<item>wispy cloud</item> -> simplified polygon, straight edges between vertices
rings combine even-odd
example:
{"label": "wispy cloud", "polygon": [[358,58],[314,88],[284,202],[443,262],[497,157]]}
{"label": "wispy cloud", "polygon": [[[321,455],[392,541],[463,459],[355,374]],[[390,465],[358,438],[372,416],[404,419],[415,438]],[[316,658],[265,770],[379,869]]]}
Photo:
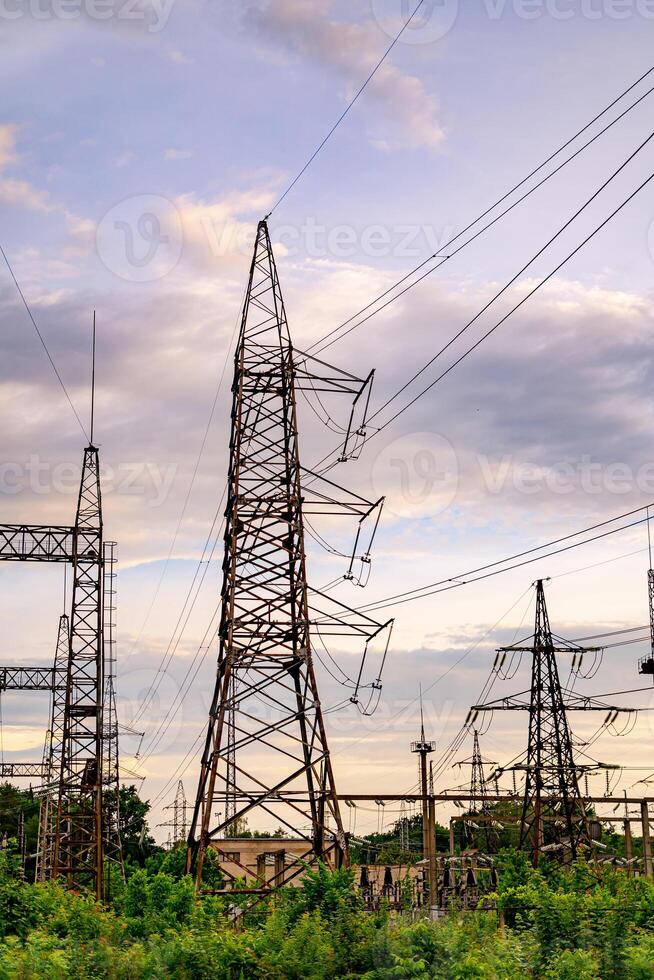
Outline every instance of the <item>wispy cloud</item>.
{"label": "wispy cloud", "polygon": [[[262,40],[273,41],[309,61],[335,70],[346,82],[345,98],[349,99],[377,63],[385,47],[376,22],[350,23],[330,19],[331,1],[327,0],[307,4],[301,0],[275,0],[264,7],[250,7],[246,15],[246,23]],[[434,149],[441,145],[444,135],[438,116],[438,104],[419,78],[406,73],[387,60],[378,71],[366,94],[367,100],[377,105],[394,125],[398,127],[400,135],[386,136],[383,143],[385,150],[400,145],[422,146]],[[377,133],[373,143],[378,144],[379,138]]]}

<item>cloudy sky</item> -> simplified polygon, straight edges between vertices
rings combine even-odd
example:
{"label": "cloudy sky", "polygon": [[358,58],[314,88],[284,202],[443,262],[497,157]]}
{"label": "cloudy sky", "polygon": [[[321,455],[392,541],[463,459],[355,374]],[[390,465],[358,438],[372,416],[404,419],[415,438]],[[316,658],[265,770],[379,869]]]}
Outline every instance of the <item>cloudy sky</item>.
{"label": "cloudy sky", "polygon": [[[92,310],[98,317],[97,437],[103,459],[106,533],[119,545],[119,682],[121,721],[146,732],[140,760],[137,737],[122,742],[126,766],[146,776],[142,791],[155,802],[154,822],[164,820],[179,770],[189,796],[196,790],[193,751],[206,714],[217,652],[209,628],[220,587],[220,549],[197,570],[224,487],[232,344],[257,220],[269,211],[352,98],[412,8],[401,0],[218,0],[1,0],[0,5],[0,171],[1,241],[83,424],[88,418]],[[368,498],[387,497],[367,590],[343,583],[337,597],[354,605],[455,576],[654,501],[653,181],[468,358],[380,433],[336,477]],[[650,68],[654,4],[646,0],[443,0],[427,3],[337,131],[269,220],[294,343],[303,349],[349,319],[430,255],[451,253],[447,243]],[[407,746],[418,724],[417,692],[422,683],[429,734],[444,751],[484,686],[498,645],[530,632],[535,577],[549,577],[550,618],[558,634],[575,637],[647,623],[647,534],[643,526],[494,578],[384,611],[397,617],[377,715],[363,719],[354,707],[327,716],[338,785],[343,792],[407,792],[417,780]],[[636,155],[565,231],[422,377],[376,419],[381,424],[437,377],[548,275],[652,174],[651,118],[653,73],[586,133],[586,140],[643,96],[642,102],[518,207],[416,286],[328,349],[323,356],[361,376],[375,367],[375,411],[489,302],[638,148]],[[57,382],[6,267],[0,270],[2,453],[0,488],[6,522],[72,522],[84,436]],[[51,660],[62,599],[61,569],[1,568],[2,657],[24,663]],[[4,760],[39,758],[48,708],[42,696],[5,695],[2,699]],[[577,682],[577,691],[602,694],[642,687],[635,664],[647,645],[609,648],[597,676]],[[629,737],[602,736],[591,750],[600,760],[647,767],[653,730],[646,711]],[[496,715],[481,742],[487,759],[506,762],[525,744],[525,717]],[[302,459],[310,466],[338,441],[302,403]],[[343,563],[311,544],[310,577],[319,586],[342,574]],[[317,664],[325,705],[341,702],[345,691]],[[526,662],[512,680],[496,680],[494,696],[526,689]],[[347,674],[357,669],[359,649],[341,647],[333,655]],[[600,726],[603,715],[574,719],[580,740]],[[437,786],[465,784],[469,773],[447,766]],[[375,828],[380,818],[373,808],[357,811],[357,831]],[[614,785],[621,793],[649,773],[633,767]],[[619,703],[650,706],[647,692],[623,696]],[[547,167],[543,176],[582,146],[581,139]],[[341,421],[349,409],[336,399],[328,409]],[[194,581],[199,588],[191,610],[184,603]]]}

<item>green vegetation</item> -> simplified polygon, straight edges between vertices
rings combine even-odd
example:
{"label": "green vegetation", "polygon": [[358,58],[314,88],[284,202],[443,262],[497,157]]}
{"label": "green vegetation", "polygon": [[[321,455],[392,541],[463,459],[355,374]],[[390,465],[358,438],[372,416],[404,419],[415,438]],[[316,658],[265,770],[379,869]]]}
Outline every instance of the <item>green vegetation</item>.
{"label": "green vegetation", "polygon": [[[69,893],[57,884],[31,884],[29,860],[24,872],[15,839],[15,806],[25,809],[27,838],[31,842],[34,818],[32,796],[2,788],[3,831],[13,838],[0,854],[0,980],[57,980],[65,978],[223,980],[328,980],[332,978],[468,980],[654,980],[654,882],[605,866],[598,870],[582,861],[568,869],[546,861],[538,871],[531,868],[525,856],[508,847],[498,857],[499,881],[497,894],[486,895],[478,908],[463,910],[453,903],[447,914],[434,923],[419,915],[393,913],[384,903],[375,914],[364,910],[353,872],[343,870],[332,873],[321,867],[307,873],[300,888],[287,888],[253,910],[235,928],[232,908],[224,895],[196,897],[191,879],[185,876],[185,847],[164,852],[150,839],[147,826],[148,803],[141,802],[132,787],[121,792],[122,818],[127,845],[127,883],[114,881],[111,906],[103,909],[87,896]],[[383,862],[396,856],[397,835],[372,835],[368,846]],[[218,863],[206,861],[206,888],[219,888],[222,879]],[[420,820],[412,819],[408,835],[410,844],[419,844]]]}
{"label": "green vegetation", "polygon": [[232,927],[224,897],[207,896],[197,901],[191,880],[183,875],[182,849],[148,858],[145,867],[133,870],[109,909],[102,909],[87,897],[71,894],[55,884],[26,883],[18,856],[11,847],[0,854],[0,980],[74,978],[220,978],[227,980],[364,977],[370,980],[433,978],[440,980],[510,980],[532,977],[544,980],[642,980],[654,977],[654,882],[610,870],[603,873],[601,882],[583,863],[565,871],[553,864],[534,872],[520,854],[505,853],[494,911],[451,909],[447,916],[436,922],[391,915],[386,908],[372,915],[363,911],[351,872],[330,873],[323,868],[308,873],[302,888],[289,888],[252,914],[240,930]]}

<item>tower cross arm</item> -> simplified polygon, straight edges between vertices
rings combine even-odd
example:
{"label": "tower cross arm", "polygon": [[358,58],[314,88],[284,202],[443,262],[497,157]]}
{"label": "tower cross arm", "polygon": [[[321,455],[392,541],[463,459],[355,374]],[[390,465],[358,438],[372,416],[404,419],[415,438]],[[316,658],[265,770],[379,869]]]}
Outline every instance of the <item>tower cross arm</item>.
{"label": "tower cross arm", "polygon": [[75,554],[75,527],[64,526],[14,524],[0,524],[0,561],[72,562]]}

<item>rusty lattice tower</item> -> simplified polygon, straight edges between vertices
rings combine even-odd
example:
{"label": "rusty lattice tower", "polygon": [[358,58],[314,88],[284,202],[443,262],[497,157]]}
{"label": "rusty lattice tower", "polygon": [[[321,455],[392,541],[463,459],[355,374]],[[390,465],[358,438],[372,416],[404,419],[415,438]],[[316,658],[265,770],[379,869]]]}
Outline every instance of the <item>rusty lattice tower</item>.
{"label": "rusty lattice tower", "polygon": [[581,664],[586,654],[601,655],[601,648],[580,646],[552,634],[545,598],[543,579],[536,582],[536,609],[533,639],[498,649],[501,664],[507,655],[528,655],[531,659],[531,680],[527,698],[516,695],[472,707],[474,718],[482,711],[529,711],[528,747],[524,762],[496,769],[496,777],[505,771],[524,772],[524,787],[520,831],[520,847],[531,849],[535,865],[543,851],[558,853],[566,861],[577,857],[578,853],[593,846],[586,807],[579,785],[580,774],[617,768],[600,762],[576,762],[572,735],[568,718],[568,711],[600,711],[614,720],[621,714],[632,714],[633,709],[617,707],[598,698],[582,695],[562,687],[556,655],[572,654],[572,672],[582,677]]}
{"label": "rusty lattice tower", "polygon": [[98,449],[90,444],[85,450],[74,532],[74,548],[72,556],[73,585],[59,788],[53,864],[55,875],[63,876],[71,886],[89,888],[101,899],[103,895],[104,836],[103,803],[103,707],[104,685],[103,648],[103,577],[104,565],[102,516]]}
{"label": "rusty lattice tower", "polygon": [[[300,874],[303,863],[319,858],[335,866],[348,857],[312,657],[309,592],[306,579],[304,514],[333,514],[338,506],[362,520],[379,506],[349,494],[345,505],[332,499],[335,485],[318,491],[314,474],[309,495],[303,488],[299,455],[296,397],[300,377],[307,379],[307,357],[293,350],[266,221],[258,226],[235,361],[221,605],[217,676],[189,836],[188,867],[200,882],[206,849],[256,812],[272,820],[290,836],[305,843],[304,851],[264,884],[267,889]],[[315,390],[328,384],[359,397],[369,383],[321,365],[323,377],[309,376]],[[356,631],[367,639],[379,626],[366,617],[345,621],[326,613],[321,619],[321,635]]]}

